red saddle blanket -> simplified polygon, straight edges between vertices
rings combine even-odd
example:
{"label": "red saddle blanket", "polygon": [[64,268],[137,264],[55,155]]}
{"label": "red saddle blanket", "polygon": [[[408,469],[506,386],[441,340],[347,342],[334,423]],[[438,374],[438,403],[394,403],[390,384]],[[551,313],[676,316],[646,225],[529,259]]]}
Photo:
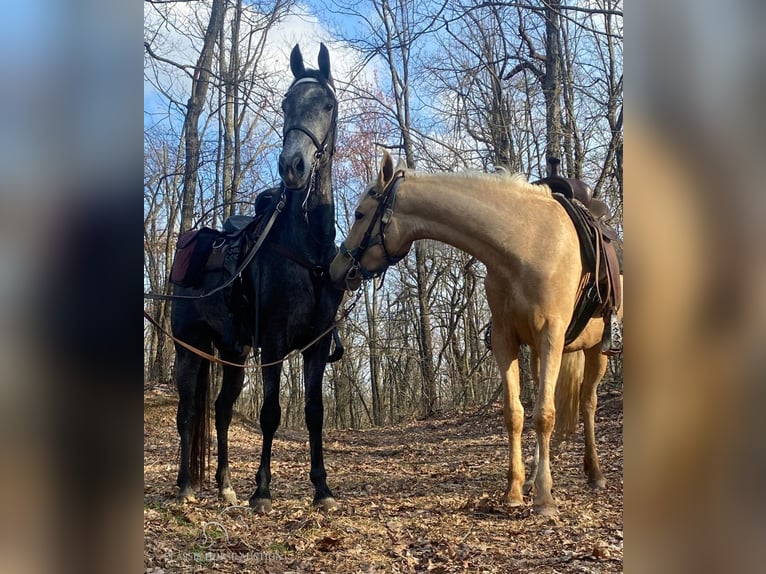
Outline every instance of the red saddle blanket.
{"label": "red saddle blanket", "polygon": [[180,286],[195,287],[201,285],[207,260],[216,239],[220,236],[220,231],[207,227],[188,231],[180,236],[177,242],[176,251],[171,270],[170,281]]}

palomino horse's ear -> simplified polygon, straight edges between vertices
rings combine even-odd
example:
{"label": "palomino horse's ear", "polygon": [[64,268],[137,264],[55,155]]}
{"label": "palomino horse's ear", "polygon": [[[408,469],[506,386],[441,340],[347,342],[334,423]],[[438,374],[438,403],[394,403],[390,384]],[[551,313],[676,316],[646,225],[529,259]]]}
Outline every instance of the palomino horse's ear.
{"label": "palomino horse's ear", "polygon": [[394,168],[393,161],[389,153],[384,149],[379,173],[378,176],[378,183],[381,192],[385,189],[393,178],[394,172]]}
{"label": "palomino horse's ear", "polygon": [[331,75],[330,64],[330,58],[328,50],[324,44],[325,43],[320,43],[320,48],[318,57],[318,61],[319,69],[325,78],[329,80]]}
{"label": "palomino horse's ear", "polygon": [[296,44],[293,49],[290,56],[290,67],[294,77],[298,78],[300,76],[305,72],[305,67],[303,61],[303,57],[299,48],[299,44]]}
{"label": "palomino horse's ear", "polygon": [[405,160],[403,158],[399,157],[395,170],[397,172],[402,172],[406,171],[407,167]]}

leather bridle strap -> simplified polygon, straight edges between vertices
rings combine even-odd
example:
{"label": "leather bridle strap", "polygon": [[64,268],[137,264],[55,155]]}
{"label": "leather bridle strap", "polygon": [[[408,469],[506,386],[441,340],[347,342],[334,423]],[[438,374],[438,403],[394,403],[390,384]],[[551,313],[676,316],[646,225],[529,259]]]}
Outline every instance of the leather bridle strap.
{"label": "leather bridle strap", "polygon": [[[199,349],[181,340],[174,336],[166,330],[144,310],[143,313],[145,318],[160,331],[182,347],[199,356],[213,363],[242,368],[246,366],[246,363],[236,363],[227,361]],[[299,349],[292,351],[279,360],[268,363],[253,364],[253,368],[260,367],[260,368],[278,365],[284,362],[291,353],[302,353],[315,344],[339,325],[339,321],[333,321],[331,325],[318,336]]]}
{"label": "leather bridle strap", "polygon": [[[383,193],[373,195],[379,201],[378,206],[358,247],[349,250],[344,241],[340,247],[341,253],[351,259],[354,263],[353,267],[365,279],[372,279],[380,276],[386,269],[402,260],[406,255],[392,257],[389,253],[385,243],[385,228],[392,218],[397,193],[398,189],[405,177],[403,172],[397,172],[389,185]],[[370,272],[361,265],[361,257],[370,246],[381,244],[386,258],[386,267],[376,272]],[[373,239],[372,235],[375,225],[380,220],[379,233]]]}
{"label": "leather bridle strap", "polygon": [[325,153],[326,149],[326,142],[320,143],[315,135],[309,130],[301,126],[296,126],[289,127],[284,133],[283,138],[283,142],[287,135],[292,131],[299,131],[303,133],[309,137],[317,150],[316,154],[321,154]]}
{"label": "leather bridle strap", "polygon": [[319,160],[327,151],[328,147],[328,140],[332,134],[332,141],[330,147],[330,156],[334,154],[337,117],[337,98],[333,87],[329,84],[310,76],[298,80],[293,83],[288,90],[288,94],[296,86],[302,83],[315,83],[327,88],[335,101],[333,109],[333,113],[330,124],[330,128],[326,134],[322,143],[311,130],[299,125],[292,126],[284,131],[283,136],[283,147],[286,136],[292,131],[299,131],[309,137],[316,149],[315,156],[315,160]]}

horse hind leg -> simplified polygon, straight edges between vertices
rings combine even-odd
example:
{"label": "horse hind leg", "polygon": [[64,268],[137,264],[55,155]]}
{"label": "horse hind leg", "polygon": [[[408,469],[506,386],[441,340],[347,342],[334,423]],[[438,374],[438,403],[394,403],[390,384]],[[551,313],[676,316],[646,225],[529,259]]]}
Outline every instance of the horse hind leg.
{"label": "horse hind leg", "polygon": [[[540,451],[539,444],[536,439],[535,443],[535,447],[530,468],[523,486],[523,492],[526,496],[532,492],[534,485],[534,480],[536,476],[539,463],[539,459]],[[532,378],[536,389],[539,387],[539,355],[534,349],[530,349],[530,369]]]}
{"label": "horse hind leg", "polygon": [[[218,450],[218,463],[215,477],[218,490],[219,499],[229,504],[237,504],[236,494],[231,484],[228,456],[228,432],[232,417],[234,403],[240,394],[244,384],[244,369],[230,366],[223,366],[223,377],[221,390],[215,402],[216,427]],[[222,358],[230,362],[244,363],[247,353],[240,355],[234,355],[230,356],[222,354]]]}
{"label": "horse hind leg", "polygon": [[327,475],[323,460],[322,432],[323,428],[323,410],[322,381],[330,344],[330,337],[328,336],[304,353],[305,406],[305,418],[309,436],[311,464],[310,478],[315,488],[315,495],[313,501],[314,506],[326,511],[335,510],[339,506],[336,501],[326,482]]}
{"label": "horse hind leg", "polygon": [[586,351],[585,369],[583,383],[580,392],[580,404],[584,426],[585,451],[584,460],[584,469],[588,479],[588,485],[592,488],[597,490],[605,487],[606,481],[601,471],[599,463],[595,437],[595,415],[597,404],[597,388],[607,369],[608,358],[600,352],[600,344]]}
{"label": "horse hind leg", "polygon": [[535,447],[532,460],[527,478],[524,483],[523,488],[523,492],[526,496],[531,493],[533,489],[535,476],[536,476],[539,463],[539,455],[540,451],[539,444],[536,439],[535,443]]}

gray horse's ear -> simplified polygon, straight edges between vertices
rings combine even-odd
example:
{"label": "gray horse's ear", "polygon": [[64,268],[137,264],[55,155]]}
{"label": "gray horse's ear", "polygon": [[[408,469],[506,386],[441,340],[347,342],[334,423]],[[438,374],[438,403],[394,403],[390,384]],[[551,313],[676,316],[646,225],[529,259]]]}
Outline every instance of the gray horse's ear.
{"label": "gray horse's ear", "polygon": [[326,79],[330,79],[331,72],[330,65],[330,58],[328,50],[324,44],[325,43],[320,43],[320,48],[318,57],[318,61],[319,69]]}
{"label": "gray horse's ear", "polygon": [[302,75],[305,71],[305,67],[303,61],[303,57],[299,48],[299,44],[296,44],[293,49],[290,56],[290,67],[293,74],[296,78]]}
{"label": "gray horse's ear", "polygon": [[389,153],[384,149],[379,173],[378,176],[378,184],[380,188],[380,192],[383,192],[393,178],[394,172],[394,167],[393,160]]}

